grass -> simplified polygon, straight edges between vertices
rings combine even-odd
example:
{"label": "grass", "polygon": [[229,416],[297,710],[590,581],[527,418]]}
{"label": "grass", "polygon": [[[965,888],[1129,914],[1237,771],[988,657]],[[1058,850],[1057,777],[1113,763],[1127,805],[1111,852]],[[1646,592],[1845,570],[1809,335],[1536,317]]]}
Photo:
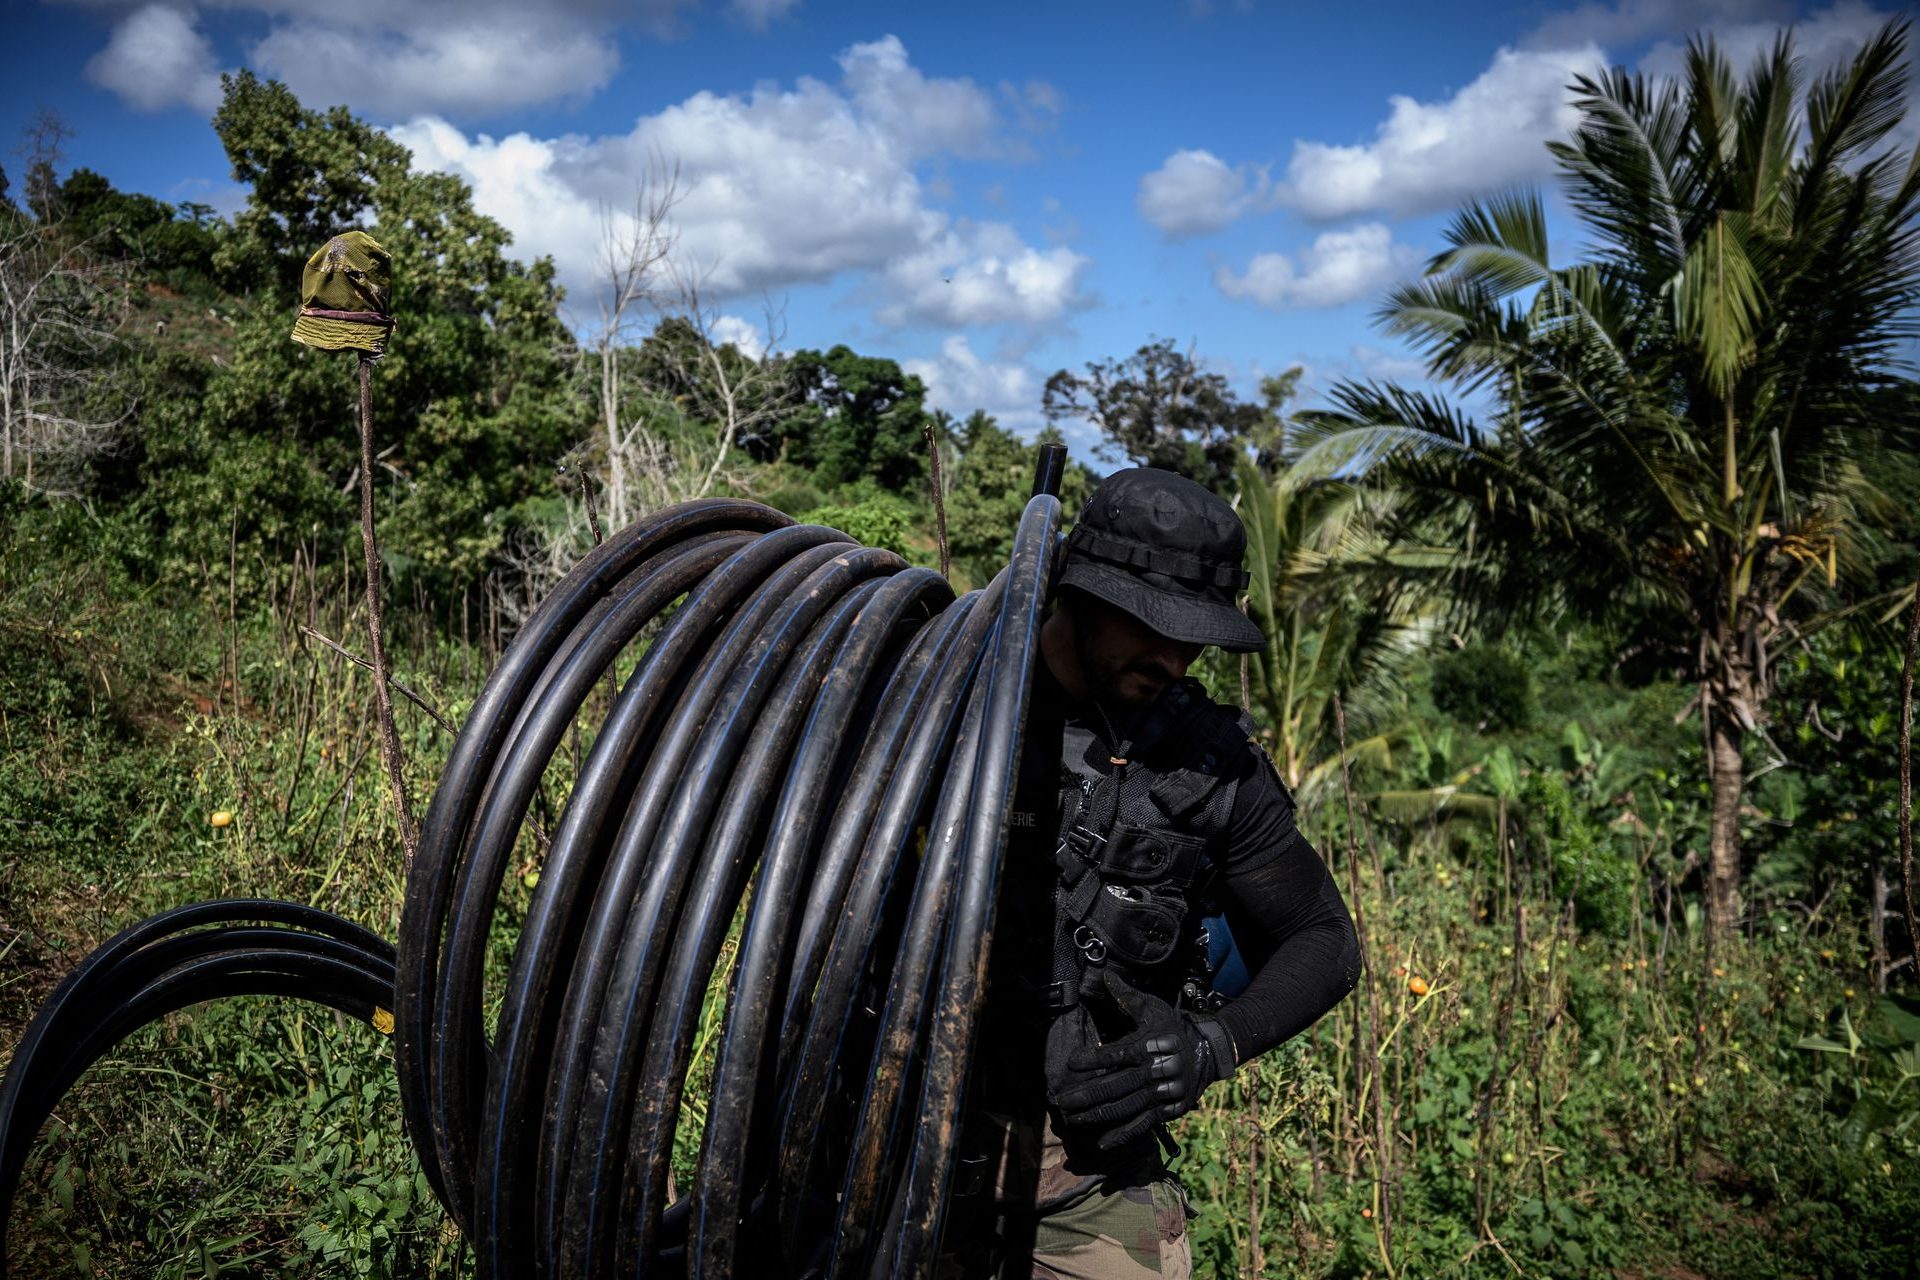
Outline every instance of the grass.
{"label": "grass", "polygon": [[[1612,829],[1530,826],[1516,813],[1503,841],[1493,830],[1368,822],[1350,834],[1339,811],[1308,815],[1309,827],[1368,921],[1367,985],[1316,1028],[1214,1091],[1180,1127],[1198,1273],[1225,1276],[1487,1276],[1752,1277],[1906,1275],[1920,1252],[1920,1071],[1902,1006],[1873,995],[1866,937],[1838,901],[1811,930],[1799,913],[1763,913],[1751,935],[1709,943],[1666,882],[1685,823],[1661,816],[1630,840]],[[0,1050],[11,1045],[60,975],[118,928],[163,908],[217,895],[258,894],[312,902],[395,936],[401,883],[399,844],[378,765],[365,672],[301,634],[303,625],[362,650],[354,584],[308,558],[280,568],[258,600],[236,600],[220,565],[187,598],[157,598],[114,562],[114,531],[80,510],[0,508]],[[388,1043],[373,1029],[293,1003],[242,1000],[194,1008],[134,1037],[85,1077],[36,1145],[10,1228],[15,1274],[35,1276],[459,1276],[471,1266],[424,1184],[401,1125]],[[483,609],[463,642],[444,607],[434,624],[419,610],[394,609],[396,673],[457,724],[498,649]],[[1567,842],[1585,840],[1623,862],[1631,881],[1630,914],[1597,925],[1565,878]],[[422,711],[396,702],[414,797],[423,803],[451,741]],[[503,966],[528,889],[516,874],[504,890],[493,953]],[[548,828],[578,756],[563,748],[535,815]],[[696,1130],[682,1120],[675,1175],[693,1177]],[[719,1023],[719,990],[703,1010],[703,1038]],[[537,870],[540,849],[529,840],[515,869]]]}

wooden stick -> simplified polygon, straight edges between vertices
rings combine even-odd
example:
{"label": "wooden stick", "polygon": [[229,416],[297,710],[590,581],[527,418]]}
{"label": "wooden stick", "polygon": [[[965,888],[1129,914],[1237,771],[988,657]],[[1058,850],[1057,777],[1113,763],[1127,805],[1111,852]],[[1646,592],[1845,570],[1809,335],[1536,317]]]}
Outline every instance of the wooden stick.
{"label": "wooden stick", "polygon": [[366,572],[366,600],[381,754],[393,799],[407,866],[411,866],[418,837],[404,783],[400,747],[394,722],[389,684],[390,670],[384,646],[381,607],[381,577],[375,530],[373,491],[374,459],[370,377],[372,358],[363,354],[359,361],[360,420],[362,452],[360,476],[362,530]]}
{"label": "wooden stick", "polygon": [[[1391,1257],[1391,1214],[1384,1195],[1391,1172],[1391,1141],[1385,1131],[1379,1039],[1379,990],[1368,949],[1355,831],[1356,822],[1351,785],[1343,704],[1337,693],[1333,697],[1347,819],[1347,868],[1352,901],[1350,906],[1366,984],[1364,1021],[1355,1018],[1362,1035],[1357,1055],[1366,1062],[1365,1093],[1371,1093],[1374,1178],[1374,1231],[1381,1261],[1390,1280],[1397,1276]],[[1355,1083],[1362,1081],[1361,1062],[1356,1062]]]}
{"label": "wooden stick", "polygon": [[923,425],[923,435],[929,450],[932,493],[936,519],[936,530],[940,572],[943,577],[950,577],[950,554],[942,488],[942,472],[939,446],[935,426],[930,422]]}

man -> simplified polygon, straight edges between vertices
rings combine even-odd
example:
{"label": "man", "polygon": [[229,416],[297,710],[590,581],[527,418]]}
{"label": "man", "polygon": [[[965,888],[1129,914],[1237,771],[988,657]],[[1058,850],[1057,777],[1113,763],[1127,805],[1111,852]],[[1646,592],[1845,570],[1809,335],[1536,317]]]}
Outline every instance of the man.
{"label": "man", "polygon": [[[1212,702],[1185,672],[1208,644],[1243,653],[1264,647],[1260,631],[1237,609],[1246,534],[1233,510],[1197,483],[1145,467],[1111,475],[1092,496],[1068,540],[1054,610],[1044,624],[1016,796],[966,1138],[944,1242],[943,1275],[1099,1278],[1189,1274],[1185,1192],[1163,1158],[1164,1124],[1191,1109],[1208,1086],[1312,1024],[1355,985],[1361,964],[1349,913],[1318,855],[1296,828],[1291,799],[1242,717]],[[1252,975],[1244,991],[1224,1005],[1207,982],[1205,920],[1223,908]]]}

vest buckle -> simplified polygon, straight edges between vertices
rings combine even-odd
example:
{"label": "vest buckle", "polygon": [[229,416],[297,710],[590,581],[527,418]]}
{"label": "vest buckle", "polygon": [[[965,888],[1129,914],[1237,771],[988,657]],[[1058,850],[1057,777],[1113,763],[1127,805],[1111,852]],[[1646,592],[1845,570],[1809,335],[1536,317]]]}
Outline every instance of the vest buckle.
{"label": "vest buckle", "polygon": [[1106,943],[1088,926],[1083,924],[1076,927],[1073,936],[1074,945],[1079,949],[1086,963],[1096,965],[1103,963],[1107,952]]}
{"label": "vest buckle", "polygon": [[1098,847],[1106,843],[1106,837],[1080,823],[1076,823],[1065,832],[1063,843],[1083,862],[1092,863],[1097,860]]}

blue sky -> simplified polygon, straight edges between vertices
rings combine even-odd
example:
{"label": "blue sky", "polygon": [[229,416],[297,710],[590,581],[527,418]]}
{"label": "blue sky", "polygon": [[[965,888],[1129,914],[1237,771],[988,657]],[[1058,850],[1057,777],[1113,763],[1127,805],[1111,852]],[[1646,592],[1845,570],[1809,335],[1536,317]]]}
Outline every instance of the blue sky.
{"label": "blue sky", "polygon": [[[959,415],[983,406],[1024,431],[1035,425],[1047,374],[1170,336],[1251,393],[1261,374],[1306,365],[1307,399],[1339,375],[1411,376],[1414,362],[1369,323],[1375,301],[1434,252],[1446,213],[1465,197],[1552,177],[1543,142],[1568,128],[1567,80],[1609,63],[1667,72],[1689,32],[1711,30],[1742,64],[1790,23],[1811,66],[1831,66],[1897,10],[1861,0],[1812,7],[1753,0],[1619,0],[1615,3],[1301,6],[1248,0],[1083,4],[880,5],[798,0],[557,0],[540,7],[507,0],[10,0],[0,86],[0,137],[15,136],[40,107],[53,108],[74,131],[66,156],[129,189],[231,209],[242,199],[208,123],[222,70],[245,66],[286,81],[310,107],[343,103],[408,144],[419,164],[467,176],[481,208],[509,226],[519,255],[552,254],[568,286],[575,325],[592,330],[601,227],[630,209],[650,171],[677,164],[680,196],[670,217],[683,272],[699,278],[719,333],[751,344],[771,306],[785,347],[847,344],[898,359],[928,380],[935,403]],[[1578,250],[1578,227],[1558,216],[1565,252]]]}

